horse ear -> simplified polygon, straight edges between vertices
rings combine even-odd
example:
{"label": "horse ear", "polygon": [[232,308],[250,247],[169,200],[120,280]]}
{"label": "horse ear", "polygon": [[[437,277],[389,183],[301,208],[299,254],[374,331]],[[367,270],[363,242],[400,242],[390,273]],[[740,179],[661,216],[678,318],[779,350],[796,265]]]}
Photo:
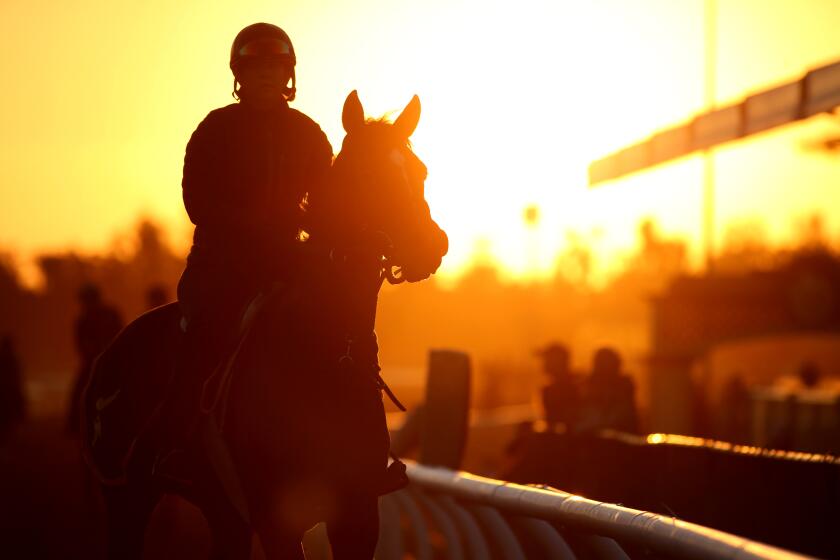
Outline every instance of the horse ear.
{"label": "horse ear", "polygon": [[408,139],[416,128],[419,121],[421,109],[420,101],[418,96],[415,94],[411,100],[400,115],[396,120],[393,125],[399,132],[402,136]]}
{"label": "horse ear", "polygon": [[342,115],[342,121],[345,131],[349,133],[361,127],[364,123],[364,111],[356,90],[353,90],[347,97],[344,104]]}

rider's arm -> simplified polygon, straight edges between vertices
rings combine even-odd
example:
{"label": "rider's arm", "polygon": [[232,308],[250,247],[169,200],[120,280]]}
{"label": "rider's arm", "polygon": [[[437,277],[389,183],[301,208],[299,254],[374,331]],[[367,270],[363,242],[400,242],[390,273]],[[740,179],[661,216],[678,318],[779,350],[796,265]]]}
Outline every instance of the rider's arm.
{"label": "rider's arm", "polygon": [[221,117],[211,112],[199,125],[188,142],[185,155],[182,182],[183,197],[186,210],[193,224],[215,228],[229,226],[244,222],[246,218],[243,214],[241,205],[233,204],[231,199],[231,186],[225,184],[229,176],[229,171],[225,166],[229,163],[230,155],[225,153],[223,142],[224,132]]}
{"label": "rider's arm", "polygon": [[310,149],[306,162],[307,192],[307,211],[305,217],[304,228],[314,243],[326,245],[330,245],[334,242],[332,232],[338,219],[338,205],[335,195],[331,190],[330,173],[333,157],[332,147],[323,132],[318,130]]}

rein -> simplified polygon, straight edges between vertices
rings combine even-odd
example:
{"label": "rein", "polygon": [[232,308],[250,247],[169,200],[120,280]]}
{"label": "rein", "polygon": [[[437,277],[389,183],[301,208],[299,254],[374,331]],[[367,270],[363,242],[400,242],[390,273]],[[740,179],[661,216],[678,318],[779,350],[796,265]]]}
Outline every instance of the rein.
{"label": "rein", "polygon": [[[397,285],[406,281],[406,280],[402,275],[402,269],[389,263],[387,257],[383,262],[383,267],[382,278],[386,280],[393,285]],[[380,281],[380,287],[381,285],[381,279]]]}
{"label": "rein", "polygon": [[380,269],[375,289],[372,293],[373,300],[368,317],[363,317],[355,324],[355,332],[347,333],[347,343],[345,354],[338,359],[340,367],[348,369],[355,365],[354,350],[359,344],[367,344],[373,347],[373,351],[362,347],[362,353],[366,350],[374,358],[370,367],[378,388],[384,392],[395,406],[402,412],[407,411],[406,407],[402,404],[381,376],[377,356],[378,352],[373,326],[375,319],[378,295],[382,285],[386,280],[393,285],[400,284],[406,280],[401,275],[401,269],[391,264],[386,257],[381,260]]}

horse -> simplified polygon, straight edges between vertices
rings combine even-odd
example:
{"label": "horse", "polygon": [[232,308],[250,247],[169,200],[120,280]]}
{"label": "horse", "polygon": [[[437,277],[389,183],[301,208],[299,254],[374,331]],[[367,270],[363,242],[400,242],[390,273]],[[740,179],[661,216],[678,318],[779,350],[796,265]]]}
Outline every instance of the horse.
{"label": "horse", "polygon": [[[109,559],[141,559],[145,528],[158,501],[166,493],[178,494],[202,510],[213,537],[213,558],[249,558],[255,532],[267,558],[304,558],[301,543],[304,532],[324,521],[334,558],[372,558],[378,537],[378,496],[396,488],[389,487],[389,438],[384,414],[383,390],[391,395],[379,374],[376,339],[373,330],[379,290],[385,280],[394,284],[424,280],[437,270],[448,247],[447,237],[432,218],[423,191],[427,168],[413,152],[409,139],[420,118],[420,101],[416,95],[395,120],[367,119],[355,90],[345,100],[341,119],[347,135],[331,169],[323,200],[311,200],[312,219],[323,226],[299,244],[310,257],[304,271],[284,286],[261,293],[243,315],[238,338],[203,387],[201,423],[184,461],[186,476],[175,477],[154,470],[160,459],[155,430],[146,429],[160,409],[139,403],[159,403],[177,369],[177,356],[184,337],[181,312],[176,302],[145,313],[127,326],[97,360],[83,402],[85,457],[101,480],[107,516],[107,551]],[[129,425],[136,433],[117,460],[103,460],[103,442]]]}

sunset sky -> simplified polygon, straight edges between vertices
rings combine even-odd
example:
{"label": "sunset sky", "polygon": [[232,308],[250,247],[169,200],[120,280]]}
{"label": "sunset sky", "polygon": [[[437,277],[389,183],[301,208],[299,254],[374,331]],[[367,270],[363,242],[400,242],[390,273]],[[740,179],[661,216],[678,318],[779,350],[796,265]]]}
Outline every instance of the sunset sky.
{"label": "sunset sky", "polygon": [[[691,239],[695,262],[699,262],[701,163],[696,157],[591,190],[585,185],[588,162],[703,110],[703,2],[699,0],[589,1],[357,0],[299,0],[214,3],[191,1],[120,2],[81,0],[54,3],[5,0],[0,5],[0,71],[4,77],[0,113],[0,249],[16,251],[23,260],[36,251],[75,247],[85,251],[100,251],[144,214],[168,225],[174,242],[185,245],[190,232],[181,200],[180,181],[184,145],[197,124],[211,109],[231,103],[230,43],[240,28],[257,21],[275,22],[290,34],[297,52],[298,100],[292,105],[319,121],[337,151],[343,135],[339,111],[348,92],[357,89],[369,115],[400,110],[416,92],[421,97],[424,112],[412,142],[430,170],[426,190],[433,214],[450,235],[452,247],[443,272],[457,275],[478,243],[487,248],[511,277],[546,275],[552,269],[554,253],[566,244],[568,230],[575,230],[603,255],[612,257],[632,250],[639,218],[653,216],[666,234]],[[762,222],[773,243],[788,243],[798,219],[821,209],[833,239],[840,239],[837,186],[840,158],[805,150],[803,146],[825,134],[840,133],[840,119],[822,116],[722,149],[717,157],[717,242],[719,246],[730,223]],[[718,102],[733,101],[762,88],[801,76],[807,69],[840,59],[840,0],[720,0],[718,10]],[[529,229],[522,217],[527,205],[539,206],[540,221]]]}

